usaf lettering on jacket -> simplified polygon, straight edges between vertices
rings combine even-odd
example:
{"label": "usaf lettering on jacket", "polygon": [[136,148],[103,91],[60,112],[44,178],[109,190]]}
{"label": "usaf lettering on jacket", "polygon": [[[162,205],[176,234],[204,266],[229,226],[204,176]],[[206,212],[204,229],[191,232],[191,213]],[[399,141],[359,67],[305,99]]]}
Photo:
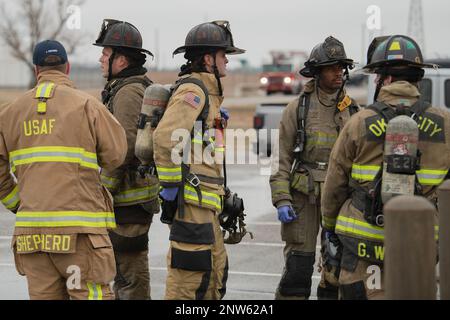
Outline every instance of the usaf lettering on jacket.
{"label": "usaf lettering on jacket", "polygon": [[55,125],[55,119],[49,119],[43,118],[45,119],[39,119],[27,120],[23,122],[23,129],[25,136],[42,135],[52,134],[52,131]]}

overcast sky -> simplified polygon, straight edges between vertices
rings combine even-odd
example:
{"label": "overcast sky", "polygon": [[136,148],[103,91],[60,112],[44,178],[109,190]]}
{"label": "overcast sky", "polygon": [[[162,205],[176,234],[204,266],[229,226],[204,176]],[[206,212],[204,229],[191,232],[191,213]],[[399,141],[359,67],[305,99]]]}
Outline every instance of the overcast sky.
{"label": "overcast sky", "polygon": [[[159,56],[158,62],[154,61],[149,66],[157,64],[161,67],[177,67],[184,61],[181,55],[172,58],[172,51],[183,43],[187,33],[194,25],[211,20],[229,20],[236,45],[247,50],[246,54],[236,57],[247,59],[252,66],[257,66],[269,58],[269,50],[304,50],[309,53],[312,47],[331,34],[344,43],[348,56],[357,61],[364,62],[363,58],[367,45],[363,40],[367,41],[366,22],[370,15],[365,12],[370,5],[377,5],[381,11],[382,34],[407,33],[407,28],[410,0],[280,0],[156,0],[88,0],[81,8],[81,32],[88,34],[87,41],[70,60],[92,64],[96,63],[101,50],[91,45],[97,36],[103,18],[114,18],[131,22],[140,30],[144,40],[143,46]],[[450,0],[428,0],[422,1],[425,42],[425,53],[427,57],[445,56],[450,57]],[[238,64],[236,59],[229,64]]]}

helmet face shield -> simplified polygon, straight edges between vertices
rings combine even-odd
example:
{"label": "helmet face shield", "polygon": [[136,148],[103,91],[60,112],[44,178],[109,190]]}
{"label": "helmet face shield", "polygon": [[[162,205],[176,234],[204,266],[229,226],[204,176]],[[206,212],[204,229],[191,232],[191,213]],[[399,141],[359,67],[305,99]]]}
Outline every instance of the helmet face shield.
{"label": "helmet face shield", "polygon": [[107,34],[108,28],[110,28],[110,26],[121,22],[121,21],[113,19],[104,19],[101,26],[101,29],[97,38],[94,44],[98,44],[102,43],[104,39],[106,34]]}

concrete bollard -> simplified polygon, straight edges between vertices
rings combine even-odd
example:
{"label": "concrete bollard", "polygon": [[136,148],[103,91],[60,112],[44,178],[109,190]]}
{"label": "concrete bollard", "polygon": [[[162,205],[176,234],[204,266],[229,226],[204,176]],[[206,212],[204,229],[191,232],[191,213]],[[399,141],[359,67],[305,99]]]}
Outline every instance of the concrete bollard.
{"label": "concrete bollard", "polygon": [[446,180],[438,189],[437,194],[438,192],[439,221],[439,274],[440,300],[450,300],[450,180]]}
{"label": "concrete bollard", "polygon": [[432,204],[424,198],[416,196],[397,196],[387,202],[384,208],[385,252],[385,263],[384,261],[386,299],[399,300],[397,299],[413,300],[417,299],[430,300],[436,299],[436,245],[434,231],[434,222],[436,210]]}

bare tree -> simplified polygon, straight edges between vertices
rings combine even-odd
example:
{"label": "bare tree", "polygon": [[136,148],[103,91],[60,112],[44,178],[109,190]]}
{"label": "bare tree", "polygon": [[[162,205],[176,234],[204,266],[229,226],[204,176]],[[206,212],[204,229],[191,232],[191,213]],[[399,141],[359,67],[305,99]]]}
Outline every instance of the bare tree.
{"label": "bare tree", "polygon": [[68,54],[73,54],[85,35],[78,30],[72,31],[65,27],[70,15],[68,9],[70,5],[81,6],[86,0],[19,0],[8,2],[10,6],[6,6],[5,1],[0,2],[0,37],[9,48],[13,57],[27,65],[30,71],[30,81],[29,86],[31,87],[35,85],[34,67],[32,60],[32,55],[35,45],[40,41],[47,39],[57,40],[63,43]]}

